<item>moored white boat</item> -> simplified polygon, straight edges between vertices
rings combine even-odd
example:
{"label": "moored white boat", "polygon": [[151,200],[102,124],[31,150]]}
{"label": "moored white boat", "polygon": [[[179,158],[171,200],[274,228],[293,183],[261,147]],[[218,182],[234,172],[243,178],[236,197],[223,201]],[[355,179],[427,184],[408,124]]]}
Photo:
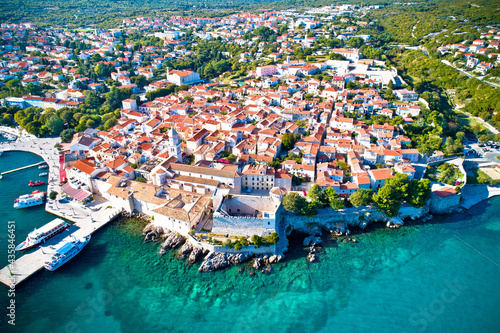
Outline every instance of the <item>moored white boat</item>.
{"label": "moored white boat", "polygon": [[62,232],[68,228],[69,224],[63,220],[59,218],[57,218],[43,226],[29,233],[25,241],[18,245],[16,248],[17,251],[24,251],[36,247],[56,235]]}
{"label": "moored white boat", "polygon": [[34,191],[30,194],[22,195],[16,199],[14,199],[14,203],[13,207],[17,209],[30,207],[43,204],[46,194],[46,192],[42,192],[42,191],[37,190],[35,191]]}
{"label": "moored white boat", "polygon": [[73,237],[56,250],[56,253],[52,256],[50,260],[46,262],[44,266],[47,270],[51,271],[55,270],[70,260],[75,256],[87,245],[90,240],[91,236],[89,234],[88,236],[79,238]]}

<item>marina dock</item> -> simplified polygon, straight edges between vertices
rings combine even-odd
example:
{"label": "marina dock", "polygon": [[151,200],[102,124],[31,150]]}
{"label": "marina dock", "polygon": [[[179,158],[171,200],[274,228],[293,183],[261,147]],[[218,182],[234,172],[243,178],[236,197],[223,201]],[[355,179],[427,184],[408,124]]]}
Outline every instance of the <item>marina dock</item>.
{"label": "marina dock", "polygon": [[3,175],[7,174],[21,170],[29,168],[40,165],[45,164],[45,161],[42,161],[40,162],[26,166],[21,167],[11,170],[0,173]]}
{"label": "marina dock", "polygon": [[[66,200],[46,200],[45,211],[75,223],[64,232],[50,239],[42,245],[18,258],[14,263],[0,270],[0,281],[8,286],[16,286],[37,272],[43,269],[44,264],[69,237],[84,237],[90,235],[101,228],[120,214],[121,209],[110,207],[107,201],[95,195],[94,200],[88,207],[83,207],[78,203]],[[45,160],[34,165],[47,163],[49,175],[47,193],[52,191],[63,192],[59,183],[59,172],[60,168],[59,153],[53,146],[60,140],[56,138],[44,138],[36,139],[36,143],[32,139],[24,140],[19,140],[14,143],[3,144],[0,149],[4,151],[23,151],[33,153],[42,157]],[[23,242],[27,235],[16,234],[16,245]],[[19,168],[8,172],[12,172],[23,169]],[[22,168],[33,167],[33,164]]]}
{"label": "marina dock", "polygon": [[[66,216],[66,214],[55,214],[69,220],[76,221],[76,223],[70,226],[67,230],[60,234],[55,236],[37,248],[28,252],[16,260],[14,264],[7,266],[0,270],[0,281],[8,286],[13,286],[17,285],[44,268],[44,263],[49,260],[56,250],[66,241],[73,237],[84,237],[90,235],[105,225],[119,214],[121,210],[115,209],[108,209],[101,207],[99,211],[90,218],[87,216],[79,216],[80,212],[71,216]],[[21,243],[27,235],[17,235],[16,242]]]}

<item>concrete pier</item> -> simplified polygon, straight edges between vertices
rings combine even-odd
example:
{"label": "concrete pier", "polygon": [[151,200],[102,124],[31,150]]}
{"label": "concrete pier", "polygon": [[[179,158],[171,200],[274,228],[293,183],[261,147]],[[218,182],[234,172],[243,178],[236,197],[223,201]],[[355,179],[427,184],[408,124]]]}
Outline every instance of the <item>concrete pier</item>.
{"label": "concrete pier", "polygon": [[[49,260],[58,248],[66,241],[70,240],[71,237],[84,237],[93,233],[105,225],[120,213],[120,209],[108,209],[101,207],[98,212],[100,214],[93,214],[92,219],[87,216],[78,216],[78,213],[71,216],[66,216],[62,214],[60,216],[70,220],[77,221],[64,232],[55,236],[37,248],[29,252],[18,259],[11,265],[0,270],[0,281],[8,286],[13,286],[17,285],[25,280],[35,273],[43,269],[44,263]],[[20,243],[25,239],[20,239],[18,235],[15,242]]]}
{"label": "concrete pier", "polygon": [[21,170],[29,168],[40,165],[45,164],[45,161],[41,161],[43,162],[40,162],[33,164],[22,167],[7,171],[0,173],[3,175],[7,174]]}
{"label": "concrete pier", "polygon": [[[68,230],[54,237],[39,247],[23,255],[12,264],[0,270],[0,282],[8,285],[16,285],[22,282],[35,273],[43,269],[44,264],[69,236],[83,237],[91,234],[109,222],[120,213],[121,209],[110,207],[108,201],[94,195],[94,202],[84,207],[75,202],[64,200],[47,200],[45,208],[48,212],[75,223]],[[56,191],[61,195],[63,192],[59,182],[59,174],[60,164],[58,151],[54,147],[56,143],[60,142],[60,138],[33,138],[26,136],[18,139],[18,141],[1,144],[0,149],[6,152],[11,151],[23,151],[33,153],[42,157],[45,161],[38,164],[47,163],[49,172],[47,192]],[[16,245],[22,242],[28,236],[16,234]]]}

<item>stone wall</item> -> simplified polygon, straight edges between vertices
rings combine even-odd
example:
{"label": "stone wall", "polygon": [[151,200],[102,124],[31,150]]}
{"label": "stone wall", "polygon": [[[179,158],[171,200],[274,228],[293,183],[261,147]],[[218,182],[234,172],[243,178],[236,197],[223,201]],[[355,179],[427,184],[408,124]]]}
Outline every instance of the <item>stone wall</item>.
{"label": "stone wall", "polygon": [[453,194],[446,197],[440,197],[432,192],[431,197],[431,201],[429,209],[431,213],[436,214],[444,214],[451,213],[457,211],[460,207],[460,202],[461,194]]}
{"label": "stone wall", "polygon": [[212,233],[217,234],[227,234],[241,236],[250,236],[255,235],[264,236],[276,231],[273,227],[275,224],[274,219],[264,219],[249,217],[224,216],[219,213],[214,213]]}
{"label": "stone wall", "polygon": [[200,242],[190,235],[189,234],[185,235],[188,242],[190,242],[194,246],[202,247],[210,252],[229,253],[233,253],[235,254],[240,253],[263,254],[274,254],[276,250],[276,245],[256,248],[252,245],[244,247],[240,250],[229,249],[224,247],[220,245],[215,245],[209,244],[205,242]]}

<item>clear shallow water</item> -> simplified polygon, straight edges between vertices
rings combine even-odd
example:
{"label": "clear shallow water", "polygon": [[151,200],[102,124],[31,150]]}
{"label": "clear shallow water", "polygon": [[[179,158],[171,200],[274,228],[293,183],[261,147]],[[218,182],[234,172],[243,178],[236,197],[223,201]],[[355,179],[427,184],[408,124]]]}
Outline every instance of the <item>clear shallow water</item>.
{"label": "clear shallow water", "polygon": [[[319,263],[309,263],[301,246],[302,235],[295,235],[291,240],[292,245],[285,262],[273,266],[272,273],[249,275],[253,270],[246,264],[213,273],[197,273],[198,264],[192,267],[170,253],[162,257],[157,255],[158,244],[144,244],[140,235],[143,224],[130,220],[118,220],[95,234],[90,244],[73,260],[55,272],[41,272],[19,287],[16,293],[16,330],[8,326],[2,313],[0,325],[2,331],[31,332],[88,332],[93,330],[115,332],[159,331],[176,332],[360,332],[499,332],[500,326],[497,311],[500,304],[500,245],[500,198],[495,198],[474,207],[465,214],[439,217],[427,224],[408,225],[401,229],[370,228],[369,232],[356,235],[357,244],[328,240]],[[51,220],[53,216],[44,212],[42,206],[27,212],[13,211],[10,197],[25,189],[25,182],[4,183],[5,179],[0,182],[0,204],[4,214],[28,231]],[[6,153],[0,160],[0,172],[15,162],[23,165],[36,162],[39,157],[22,153]],[[2,285],[0,289],[0,305],[4,310],[8,301],[7,288]],[[1,231],[0,248],[6,248],[5,232]],[[18,238],[24,238],[26,234],[18,229]]]}

